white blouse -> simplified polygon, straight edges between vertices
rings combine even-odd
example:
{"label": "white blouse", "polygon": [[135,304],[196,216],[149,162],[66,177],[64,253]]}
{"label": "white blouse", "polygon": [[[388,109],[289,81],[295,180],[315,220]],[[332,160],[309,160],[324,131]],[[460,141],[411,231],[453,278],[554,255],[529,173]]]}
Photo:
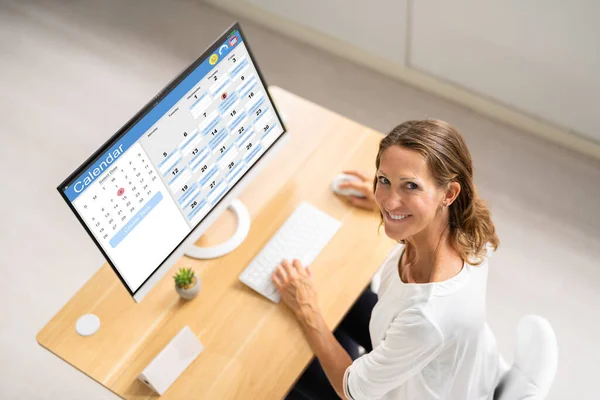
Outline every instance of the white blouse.
{"label": "white blouse", "polygon": [[488,269],[487,257],[479,267],[464,263],[462,270],[454,277],[446,281],[423,284],[406,284],[400,279],[397,267],[405,245],[397,245],[386,260],[382,272],[377,304],[373,310],[370,322],[370,334],[373,346],[373,351],[358,358],[344,373],[344,390],[347,400],[361,400],[390,399],[398,400],[419,399],[491,399],[499,378],[499,357],[494,337],[486,323],[486,289]]}

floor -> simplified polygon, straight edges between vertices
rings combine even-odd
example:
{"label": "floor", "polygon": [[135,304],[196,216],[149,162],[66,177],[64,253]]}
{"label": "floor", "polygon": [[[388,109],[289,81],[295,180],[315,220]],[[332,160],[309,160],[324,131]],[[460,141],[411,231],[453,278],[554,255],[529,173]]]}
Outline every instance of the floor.
{"label": "floor", "polygon": [[[233,17],[197,1],[171,0],[94,1],[0,0],[0,139],[0,181],[4,194],[0,200],[0,249],[2,253],[0,291],[0,399],[113,399],[114,395],[37,345],[35,335],[104,261],[54,188],[159,90],[234,21]],[[249,23],[241,21],[267,81],[383,132],[407,119],[432,117],[448,120],[462,131],[472,152],[479,194],[489,202],[502,245],[491,261],[488,296],[488,320],[507,359],[511,361],[515,327],[520,316],[531,312],[548,318],[557,333],[560,351],[558,375],[549,399],[594,399],[600,355],[600,305],[600,163],[481,116],[469,110]]]}

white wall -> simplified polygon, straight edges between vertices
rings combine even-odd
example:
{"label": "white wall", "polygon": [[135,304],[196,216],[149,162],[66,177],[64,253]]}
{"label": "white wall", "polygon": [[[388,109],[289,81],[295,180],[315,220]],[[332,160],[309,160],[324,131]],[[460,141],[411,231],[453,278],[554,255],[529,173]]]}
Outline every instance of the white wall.
{"label": "white wall", "polygon": [[572,129],[600,141],[600,5],[599,1],[533,1],[505,0],[501,2],[484,2],[476,0],[454,0],[450,2],[418,1],[413,2],[410,63],[414,67],[561,126]]}
{"label": "white wall", "polygon": [[404,65],[406,37],[406,25],[402,22],[406,20],[407,0],[377,0],[363,1],[341,0],[245,0],[247,2],[304,26],[326,34],[354,45],[372,54],[389,59],[394,62]]}

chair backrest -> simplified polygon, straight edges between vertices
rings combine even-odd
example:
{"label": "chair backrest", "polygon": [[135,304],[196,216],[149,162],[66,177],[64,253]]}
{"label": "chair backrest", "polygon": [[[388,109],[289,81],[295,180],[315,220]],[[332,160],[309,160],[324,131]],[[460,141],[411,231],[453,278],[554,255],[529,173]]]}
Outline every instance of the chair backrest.
{"label": "chair backrest", "polygon": [[557,369],[558,349],[556,337],[550,323],[544,318],[534,315],[526,315],[521,318],[517,326],[517,340],[513,364],[500,380],[494,396],[495,400],[525,400],[542,399],[546,397],[553,383]]}

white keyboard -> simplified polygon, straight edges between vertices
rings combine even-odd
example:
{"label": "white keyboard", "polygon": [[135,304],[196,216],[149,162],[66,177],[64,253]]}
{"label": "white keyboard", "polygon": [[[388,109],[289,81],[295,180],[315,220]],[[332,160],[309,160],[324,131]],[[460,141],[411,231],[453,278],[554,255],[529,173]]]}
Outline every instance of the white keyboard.
{"label": "white keyboard", "polygon": [[308,203],[303,202],[295,210],[246,268],[239,277],[240,281],[275,303],[279,303],[281,299],[276,287],[272,282],[271,277],[277,265],[285,259],[291,261],[296,258],[300,260],[304,266],[311,264],[341,226],[341,222],[321,211]]}

